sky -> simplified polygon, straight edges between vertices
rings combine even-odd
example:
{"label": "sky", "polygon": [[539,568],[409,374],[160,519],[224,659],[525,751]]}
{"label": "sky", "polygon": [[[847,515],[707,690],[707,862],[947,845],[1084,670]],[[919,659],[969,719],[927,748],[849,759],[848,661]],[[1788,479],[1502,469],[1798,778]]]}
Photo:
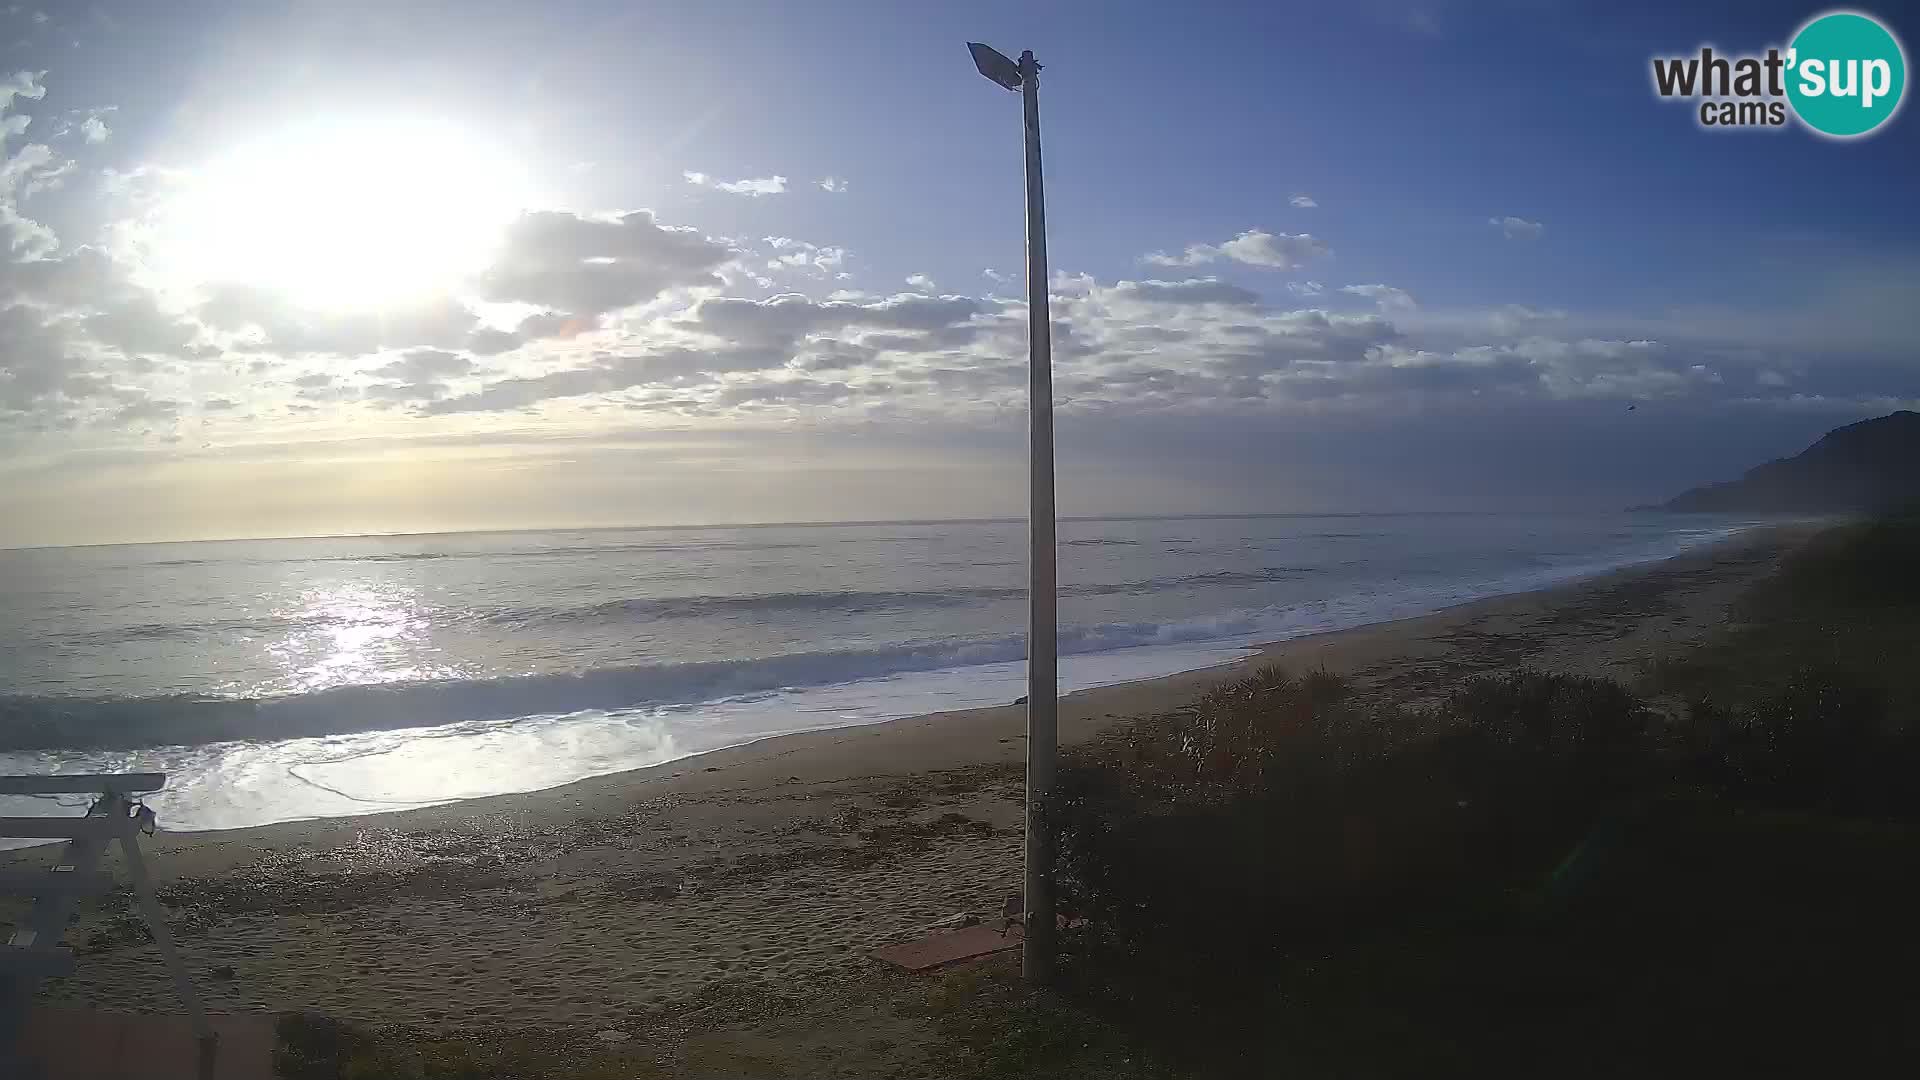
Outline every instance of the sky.
{"label": "sky", "polygon": [[[973,72],[967,40],[1041,60],[1061,511],[1064,515],[1604,509],[1651,501],[1802,448],[1832,426],[1920,404],[1920,224],[1912,188],[1920,147],[1911,108],[1868,138],[1836,142],[1797,128],[1711,132],[1651,89],[1650,57],[1781,45],[1823,5],[1360,0],[1337,3],[465,3],[25,3],[0,15],[0,546],[469,529],[1016,516],[1025,509],[1026,305],[1019,99]],[[1898,35],[1920,22],[1891,4],[1880,13]]]}

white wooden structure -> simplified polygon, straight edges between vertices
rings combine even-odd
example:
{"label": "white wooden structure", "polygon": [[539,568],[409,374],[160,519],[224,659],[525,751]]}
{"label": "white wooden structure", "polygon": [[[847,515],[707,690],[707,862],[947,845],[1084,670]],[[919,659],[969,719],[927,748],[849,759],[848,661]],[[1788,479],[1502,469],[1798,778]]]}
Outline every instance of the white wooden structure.
{"label": "white wooden structure", "polygon": [[72,973],[75,963],[71,951],[61,944],[78,898],[112,892],[112,876],[98,867],[110,844],[118,840],[123,850],[135,902],[169,971],[201,1045],[203,1060],[212,1058],[215,1034],[169,932],[138,842],[140,832],[152,830],[152,811],[139,803],[137,796],[162,789],[164,774],[0,776],[0,795],[93,794],[99,796],[85,817],[0,817],[0,837],[67,840],[65,850],[52,868],[0,868],[0,894],[33,897],[33,906],[0,951],[0,1065],[15,1056],[41,980]]}

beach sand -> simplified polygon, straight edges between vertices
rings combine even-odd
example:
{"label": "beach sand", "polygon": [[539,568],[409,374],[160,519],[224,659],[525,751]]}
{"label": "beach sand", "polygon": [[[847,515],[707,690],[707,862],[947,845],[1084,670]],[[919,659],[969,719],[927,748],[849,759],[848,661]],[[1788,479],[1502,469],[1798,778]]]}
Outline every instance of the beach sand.
{"label": "beach sand", "polygon": [[[791,994],[871,968],[870,949],[905,939],[958,912],[991,917],[1020,885],[1023,709],[1009,705],[791,735],[558,788],[395,813],[204,833],[162,833],[150,842],[177,937],[214,1009],[317,1010],[337,1017],[435,1028],[612,1025],[693,1000],[716,986],[769,985]],[[1724,624],[1731,601],[1806,531],[1769,530],[1686,556],[1550,590],[1474,603],[1430,616],[1275,643],[1225,667],[1076,693],[1061,701],[1061,741],[1075,745],[1127,720],[1182,706],[1209,685],[1265,662],[1329,670],[1406,699],[1439,694],[1468,674],[1525,665],[1636,680],[1652,662]],[[160,959],[120,897],[88,909],[68,937],[80,955],[78,975],[49,983],[44,996],[128,1008],[176,1008]],[[56,848],[7,856],[42,863]]]}

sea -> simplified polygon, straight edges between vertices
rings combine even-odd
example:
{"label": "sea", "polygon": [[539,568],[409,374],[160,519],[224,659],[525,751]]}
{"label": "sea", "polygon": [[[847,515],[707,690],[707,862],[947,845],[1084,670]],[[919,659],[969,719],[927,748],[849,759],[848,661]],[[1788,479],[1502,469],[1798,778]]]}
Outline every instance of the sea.
{"label": "sea", "polygon": [[[151,802],[168,830],[204,830],[407,808],[557,785],[787,733],[1009,702],[1024,693],[1027,533],[1022,521],[955,521],[368,536],[0,550],[0,772],[164,771],[169,782]],[[1255,644],[1418,615],[1481,598],[1530,590],[1672,556],[1728,537],[1755,523],[1707,516],[1620,513],[1299,515],[1068,520],[1059,524],[1060,689],[1065,692],[1227,663]],[[0,797],[0,813],[84,812],[84,798]]]}

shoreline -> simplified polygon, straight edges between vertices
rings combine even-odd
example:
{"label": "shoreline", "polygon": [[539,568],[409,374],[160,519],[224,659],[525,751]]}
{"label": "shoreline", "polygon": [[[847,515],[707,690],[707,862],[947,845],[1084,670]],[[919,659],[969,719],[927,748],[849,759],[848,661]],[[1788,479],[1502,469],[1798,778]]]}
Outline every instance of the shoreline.
{"label": "shoreline", "polygon": [[[1176,707],[1212,683],[1235,678],[1268,663],[1317,668],[1345,674],[1383,648],[1401,647],[1422,632],[1502,611],[1513,605],[1544,604],[1613,582],[1642,578],[1683,563],[1716,562],[1728,554],[1752,548],[1793,543],[1817,530],[1810,526],[1760,526],[1691,550],[1540,587],[1478,598],[1424,613],[1243,645],[1194,643],[1193,648],[1241,652],[1235,659],[1173,672],[1083,688],[1060,696],[1060,746],[1066,747],[1098,735],[1116,722]],[[208,838],[253,830],[403,818],[413,815],[458,816],[459,808],[502,801],[502,805],[541,800],[578,788],[600,789],[678,780],[693,765],[723,758],[728,768],[761,763],[760,759],[811,751],[857,732],[884,737],[887,729],[917,729],[936,724],[973,724],[990,727],[999,736],[1009,715],[1020,721],[1017,737],[1024,739],[1024,707],[1011,703],[917,713],[882,720],[761,735],[653,764],[590,776],[547,787],[466,798],[409,808],[300,819],[231,828],[171,831],[162,826],[162,836]],[[1135,700],[1126,715],[1094,713],[1111,706],[1108,696],[1137,697],[1156,703],[1148,707]],[[1311,663],[1301,663],[1308,653],[1319,654]],[[1070,711],[1076,720],[1071,733],[1067,725]],[[941,766],[988,763],[984,760]]]}
{"label": "shoreline", "polygon": [[[1759,526],[1688,551],[1544,586],[1469,600],[1425,613],[1244,645],[1217,644],[1211,648],[1243,654],[1228,661],[1075,690],[1060,696],[1060,745],[1064,748],[1094,737],[1115,723],[1176,707],[1212,683],[1236,678],[1270,662],[1348,674],[1386,649],[1406,647],[1425,633],[1515,608],[1545,605],[1612,583],[1647,577],[1752,548],[1792,545],[1818,529],[1815,525]],[[1009,715],[1021,721],[1015,736],[1024,739],[1024,709],[1012,703],[917,713],[873,721],[760,735],[652,764],[593,775],[550,786],[363,813],[306,817],[224,828],[170,830],[162,819],[154,841],[204,842],[264,830],[296,830],[371,823],[397,828],[412,824],[438,828],[470,808],[474,817],[503,810],[541,812],[528,804],[554,799],[577,805],[565,795],[576,787],[603,796],[609,786],[646,785],[678,780],[694,765],[724,758],[726,769],[765,763],[759,759],[807,752],[861,732],[883,737],[890,729],[913,730],[936,724],[974,724],[1001,736]],[[927,771],[999,760],[1006,755],[989,755],[970,763],[961,755]],[[1103,712],[1112,696],[1134,699],[1125,715]],[[704,789],[696,783],[667,785],[663,791]],[[31,848],[0,849],[0,866],[12,855]]]}
{"label": "shoreline", "polygon": [[[237,691],[232,695],[18,696],[8,730],[23,733],[5,771],[103,772],[132,768],[168,774],[168,788],[152,801],[164,830],[195,834],[315,820],[400,813],[504,795],[529,794],[611,774],[656,767],[790,733],[854,727],[1010,703],[1025,694],[1024,636],[998,623],[949,639],[864,627],[849,646],[828,633],[818,647],[796,643],[735,657],[674,660],[642,650],[628,664],[604,656],[571,669],[319,686],[296,692]],[[1199,610],[1180,598],[1172,609],[1099,609],[1062,630],[1061,692],[1136,683],[1232,663],[1275,643],[1380,625],[1656,564],[1674,554],[1705,550],[1761,524],[1724,522],[1705,529],[1623,530],[1596,553],[1588,536],[1568,551],[1535,537],[1538,558],[1442,559],[1452,570],[1435,575],[1391,564],[1372,573],[1337,570],[1328,582],[1285,587],[1292,601],[1279,603],[1265,587],[1210,591]],[[1,798],[17,813],[63,812]],[[1283,578],[1317,574],[1284,568]],[[30,846],[0,840],[0,850]]]}
{"label": "shoreline", "polygon": [[[147,845],[191,967],[236,973],[204,987],[216,1008],[318,1009],[341,1017],[425,1025],[602,1022],[683,999],[722,979],[791,983],[846,970],[873,947],[900,940],[957,912],[992,913],[1020,881],[1024,708],[1002,705],[788,734],[550,788],[403,810],[154,837]],[[1723,623],[1732,600],[1812,529],[1763,527],[1688,553],[1534,591],[1478,600],[1436,613],[1269,643],[1228,664],[1074,692],[1060,699],[1060,743],[1069,748],[1129,720],[1179,708],[1212,684],[1267,663],[1340,672],[1362,688],[1417,699],[1475,673],[1522,665],[1632,679],[1663,652],[1702,638]],[[80,973],[48,990],[61,997],[103,1001],[139,987],[166,1009],[165,971],[114,900],[83,915],[68,938],[81,954]],[[0,863],[45,861],[56,848],[0,853]]]}

